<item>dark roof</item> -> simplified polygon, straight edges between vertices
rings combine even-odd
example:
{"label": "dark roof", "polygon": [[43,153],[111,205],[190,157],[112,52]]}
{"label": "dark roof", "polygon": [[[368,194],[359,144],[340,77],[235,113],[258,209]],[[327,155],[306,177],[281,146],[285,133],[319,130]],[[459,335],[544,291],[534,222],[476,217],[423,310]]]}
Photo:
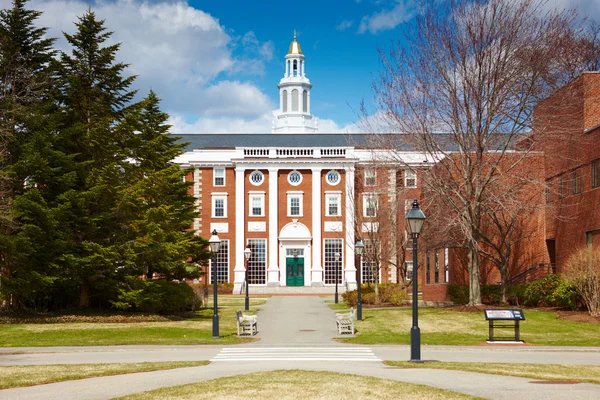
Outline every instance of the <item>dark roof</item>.
{"label": "dark roof", "polygon": [[[269,133],[263,134],[172,134],[180,138],[178,142],[187,144],[184,151],[192,151],[196,149],[225,149],[239,147],[337,147],[351,146],[358,148],[394,148],[401,151],[415,151],[416,149],[409,136],[401,134],[347,134],[343,133],[335,134],[320,133],[308,134],[296,134],[292,133],[280,134]],[[457,151],[458,147],[451,134],[435,134],[435,139],[439,146],[447,151]],[[500,149],[505,144],[505,135],[490,136],[490,148]],[[520,138],[514,135],[511,139],[510,148],[516,148],[515,144]],[[493,140],[494,137],[501,140]]]}
{"label": "dark roof", "polygon": [[224,148],[247,147],[304,147],[308,146],[323,147],[338,147],[347,146],[362,147],[367,146],[369,134],[296,134],[293,133],[281,134],[266,133],[268,134],[192,134],[172,135],[182,137],[178,142],[189,143],[184,150],[189,151],[201,148]]}

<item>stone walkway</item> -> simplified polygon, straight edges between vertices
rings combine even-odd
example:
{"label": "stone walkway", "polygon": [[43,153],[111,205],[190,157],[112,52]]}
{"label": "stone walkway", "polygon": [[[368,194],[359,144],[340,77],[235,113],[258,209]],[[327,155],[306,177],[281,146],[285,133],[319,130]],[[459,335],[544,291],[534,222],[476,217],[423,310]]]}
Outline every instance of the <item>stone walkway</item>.
{"label": "stone walkway", "polygon": [[[154,389],[255,372],[282,369],[298,369],[320,371],[330,371],[376,377],[431,386],[495,400],[533,399],[547,400],[580,399],[600,399],[600,384],[546,384],[532,383],[532,379],[464,372],[427,369],[401,369],[387,366],[378,361],[364,362],[293,360],[280,361],[268,359],[228,362],[214,362],[207,366],[106,377],[93,378],[0,391],[0,399],[62,399],[106,399]],[[148,359],[211,359],[225,350],[246,348],[256,352],[284,351],[305,353],[323,351],[337,353],[353,349],[361,351],[372,350],[380,359],[401,359],[408,358],[408,346],[352,346],[331,341],[337,335],[334,316],[321,297],[301,296],[279,297],[275,296],[270,298],[259,313],[259,342],[233,346],[114,346],[103,348],[0,349],[0,365],[65,363],[84,362],[133,362]],[[424,360],[430,353],[442,360],[450,353],[452,359],[467,361],[480,361],[525,362],[532,357],[538,362],[555,363],[559,361],[600,365],[600,353],[598,348],[578,349],[540,349],[436,346],[430,346],[423,350]],[[32,350],[37,354],[13,354],[15,350],[23,351]]]}

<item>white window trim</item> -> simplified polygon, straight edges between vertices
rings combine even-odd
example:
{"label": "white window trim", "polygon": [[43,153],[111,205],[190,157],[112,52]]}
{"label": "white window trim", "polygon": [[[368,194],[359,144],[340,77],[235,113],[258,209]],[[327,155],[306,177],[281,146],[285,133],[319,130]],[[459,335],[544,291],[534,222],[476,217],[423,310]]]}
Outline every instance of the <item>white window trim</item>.
{"label": "white window trim", "polygon": [[[290,217],[303,217],[303,202],[304,192],[302,191],[288,191],[287,193],[286,191],[287,197],[287,216]],[[299,199],[299,214],[297,215],[292,215],[291,212],[291,198],[293,198],[294,197],[298,197]]]}
{"label": "white window trim", "polygon": [[[226,184],[226,171],[224,167],[214,167],[213,170],[213,186],[218,187],[224,187]],[[217,185],[216,183],[217,173],[216,175],[217,170],[222,170],[223,172],[223,184],[221,185]]]}
{"label": "white window trim", "polygon": [[[366,169],[365,168],[363,177],[364,179],[364,186],[366,186],[371,187],[376,186],[377,180],[377,171],[373,169]],[[372,178],[373,180],[373,184],[367,184],[369,178]],[[372,177],[367,177],[368,173],[372,173]]]}
{"label": "white window trim", "polygon": [[[363,217],[368,218],[373,218],[377,217],[377,208],[379,200],[377,194],[375,193],[364,193],[363,196]],[[367,209],[368,199],[372,199],[370,198],[375,199],[375,214],[371,216],[367,215]]]}
{"label": "white window trim", "polygon": [[[417,175],[416,171],[410,170],[411,169],[406,169],[404,172],[404,186],[407,188],[416,188],[418,184]],[[414,185],[408,185],[408,180],[410,179],[414,179]],[[414,174],[412,178],[411,176],[409,179],[408,175],[409,173]]]}
{"label": "white window trim", "polygon": [[[265,176],[263,172],[258,170],[253,170],[253,172],[252,170],[248,176],[248,179],[251,185],[252,184],[254,186],[261,186],[265,181]],[[260,173],[262,177],[262,178],[261,182],[257,183],[252,180],[252,176],[256,173]]]}
{"label": "white window trim", "polygon": [[[301,173],[297,170],[294,170],[289,173],[288,174],[287,179],[289,184],[293,186],[297,186],[301,184],[303,180],[303,174]],[[300,177],[300,180],[297,182],[292,182],[290,178],[293,173],[298,173]]]}
{"label": "white window trim", "polygon": [[[265,215],[265,192],[263,191],[249,191],[248,194],[249,198],[248,207],[248,216],[251,217],[264,217]],[[255,198],[259,198],[261,203],[261,214],[259,215],[255,215],[252,213],[252,209],[253,201],[251,201]]]}
{"label": "white window trim", "polygon": [[[228,204],[227,200],[228,194],[226,193],[218,193],[216,192],[211,194],[211,214],[212,218],[227,218],[227,208]],[[218,199],[222,199],[223,201],[223,216],[216,216],[215,213],[216,207],[215,209],[216,200]]]}
{"label": "white window trim", "polygon": [[[326,183],[331,186],[337,186],[341,181],[341,174],[337,171],[335,170],[331,170],[326,172],[325,179]],[[329,181],[328,176],[331,173],[333,173],[337,174],[338,178],[337,182],[333,183],[332,183]]]}
{"label": "white window trim", "polygon": [[[342,192],[340,191],[326,191],[325,194],[325,215],[328,217],[338,217],[342,216],[342,212],[341,197]],[[329,200],[333,198],[337,199],[338,208],[338,212],[336,215],[330,214],[329,209]]]}

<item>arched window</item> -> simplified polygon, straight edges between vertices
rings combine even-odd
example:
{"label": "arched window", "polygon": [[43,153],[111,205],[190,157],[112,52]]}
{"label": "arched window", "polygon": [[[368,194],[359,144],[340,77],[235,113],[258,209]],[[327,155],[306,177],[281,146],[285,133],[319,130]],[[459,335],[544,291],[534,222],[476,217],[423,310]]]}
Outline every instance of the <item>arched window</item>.
{"label": "arched window", "polygon": [[287,112],[287,97],[288,93],[287,90],[283,90],[282,93],[282,98],[283,96],[282,103],[282,110],[283,112]]}
{"label": "arched window", "polygon": [[297,89],[293,89],[295,90],[292,90],[292,110],[290,111],[299,111],[299,94]]}
{"label": "arched window", "polygon": [[308,104],[307,106],[308,100],[308,91],[305,90],[303,93],[303,112],[307,113],[308,111]]}
{"label": "arched window", "polygon": [[298,75],[298,65],[297,60],[293,60],[293,72],[292,76],[294,76],[294,77]]}

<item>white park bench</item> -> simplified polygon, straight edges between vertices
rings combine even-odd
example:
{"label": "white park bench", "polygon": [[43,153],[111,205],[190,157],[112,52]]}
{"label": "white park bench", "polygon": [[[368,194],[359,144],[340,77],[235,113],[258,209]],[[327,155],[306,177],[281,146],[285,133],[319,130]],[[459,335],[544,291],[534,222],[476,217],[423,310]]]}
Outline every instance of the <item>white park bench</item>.
{"label": "white park bench", "polygon": [[351,308],[349,313],[336,313],[336,323],[339,334],[349,334],[354,335],[354,326],[355,312],[353,308]]}
{"label": "white park bench", "polygon": [[236,314],[237,328],[238,332],[238,336],[247,335],[254,336],[257,332],[257,315],[244,315],[241,311],[237,311]]}

